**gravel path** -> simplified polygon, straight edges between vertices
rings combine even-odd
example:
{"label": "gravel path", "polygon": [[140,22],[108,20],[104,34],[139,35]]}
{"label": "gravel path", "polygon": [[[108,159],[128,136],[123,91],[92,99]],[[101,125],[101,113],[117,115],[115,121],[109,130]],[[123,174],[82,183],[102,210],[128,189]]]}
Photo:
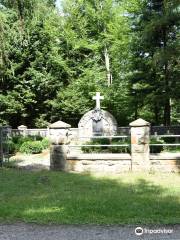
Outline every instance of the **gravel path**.
{"label": "gravel path", "polygon": [[25,169],[28,170],[45,170],[43,169],[49,170],[50,166],[50,157],[49,152],[48,150],[44,150],[43,153],[37,154],[32,154],[28,155],[26,154],[18,153],[14,156],[10,158],[10,161],[14,162],[15,165],[19,168]]}
{"label": "gravel path", "polygon": [[144,226],[143,231],[160,229],[161,231],[168,230],[172,230],[173,232],[169,234],[165,233],[149,233],[145,233],[140,236],[135,236],[135,226],[106,226],[84,225],[40,225],[20,223],[14,224],[0,224],[0,240],[139,240],[143,239],[148,240],[180,240],[180,225],[170,226]]}

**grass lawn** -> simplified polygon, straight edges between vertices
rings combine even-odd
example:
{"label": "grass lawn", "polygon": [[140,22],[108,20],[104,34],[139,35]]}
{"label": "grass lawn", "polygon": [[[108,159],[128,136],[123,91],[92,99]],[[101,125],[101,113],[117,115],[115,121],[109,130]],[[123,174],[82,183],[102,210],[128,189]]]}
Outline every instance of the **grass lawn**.
{"label": "grass lawn", "polygon": [[80,224],[86,223],[103,224],[135,224],[140,223],[147,224],[171,224],[180,223],[180,176],[177,174],[134,174],[130,173],[117,176],[111,176],[65,173],[48,171],[34,172],[4,168],[0,170],[0,222],[19,221],[43,223]]}

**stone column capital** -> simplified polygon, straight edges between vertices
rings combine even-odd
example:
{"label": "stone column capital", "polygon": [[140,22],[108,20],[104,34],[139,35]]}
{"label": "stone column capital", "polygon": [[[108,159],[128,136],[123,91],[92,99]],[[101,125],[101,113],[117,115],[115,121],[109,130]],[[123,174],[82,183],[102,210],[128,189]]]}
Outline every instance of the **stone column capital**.
{"label": "stone column capital", "polygon": [[130,127],[139,127],[150,126],[151,124],[143,119],[141,118],[138,119],[134,121],[129,124]]}

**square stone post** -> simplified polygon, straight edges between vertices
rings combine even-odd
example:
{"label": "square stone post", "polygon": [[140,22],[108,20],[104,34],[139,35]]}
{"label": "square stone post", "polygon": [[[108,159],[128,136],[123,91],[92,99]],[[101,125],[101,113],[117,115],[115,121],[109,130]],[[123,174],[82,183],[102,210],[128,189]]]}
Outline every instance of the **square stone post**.
{"label": "square stone post", "polygon": [[18,126],[18,130],[20,130],[20,134],[21,132],[23,136],[26,136],[27,134],[27,126],[23,125],[19,125],[21,126]]}
{"label": "square stone post", "polygon": [[54,170],[66,171],[67,166],[67,159],[68,145],[67,145],[69,140],[68,139],[70,125],[61,121],[59,121],[54,123],[49,126],[49,138],[51,142],[50,153],[50,167],[53,171]]}
{"label": "square stone post", "polygon": [[150,128],[150,123],[140,118],[140,119],[134,121],[129,124],[131,128],[131,157],[132,167],[132,171],[149,171],[150,169],[150,152],[149,148]]}

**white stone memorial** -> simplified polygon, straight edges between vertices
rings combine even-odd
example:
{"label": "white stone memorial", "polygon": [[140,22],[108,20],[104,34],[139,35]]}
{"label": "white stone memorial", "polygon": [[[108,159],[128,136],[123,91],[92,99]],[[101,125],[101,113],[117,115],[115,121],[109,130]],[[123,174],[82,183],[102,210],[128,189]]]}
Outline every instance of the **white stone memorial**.
{"label": "white stone memorial", "polygon": [[97,91],[96,96],[93,97],[93,100],[96,100],[96,108],[86,113],[80,120],[78,125],[79,133],[79,137],[83,137],[84,136],[88,137],[97,136],[109,136],[116,135],[117,131],[117,122],[115,118],[107,111],[101,109],[100,103],[101,102],[99,101],[104,99],[104,97],[99,95],[101,94],[98,92]]}

